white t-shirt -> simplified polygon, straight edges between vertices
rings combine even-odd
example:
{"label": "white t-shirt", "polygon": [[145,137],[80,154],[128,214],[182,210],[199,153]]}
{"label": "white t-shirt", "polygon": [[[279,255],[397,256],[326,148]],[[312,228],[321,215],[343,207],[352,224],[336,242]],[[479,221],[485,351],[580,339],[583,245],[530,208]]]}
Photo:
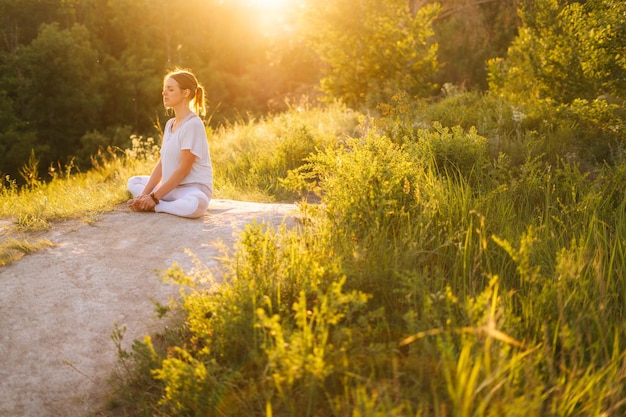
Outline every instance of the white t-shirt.
{"label": "white t-shirt", "polygon": [[181,150],[190,150],[192,154],[196,156],[190,172],[180,183],[180,185],[200,184],[203,189],[206,187],[209,193],[213,194],[212,168],[205,128],[201,119],[195,114],[191,112],[183,121],[176,131],[172,133],[171,129],[174,118],[170,119],[166,124],[160,153],[161,157],[162,175],[162,181],[166,181],[180,165],[180,156]]}

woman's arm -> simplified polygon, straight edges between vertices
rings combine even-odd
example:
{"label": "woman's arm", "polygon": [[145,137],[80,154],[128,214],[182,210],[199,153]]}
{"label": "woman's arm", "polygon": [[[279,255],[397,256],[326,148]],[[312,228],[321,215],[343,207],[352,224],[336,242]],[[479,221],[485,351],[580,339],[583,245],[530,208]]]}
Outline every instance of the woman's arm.
{"label": "woman's arm", "polygon": [[155,188],[161,180],[162,174],[161,160],[159,159],[158,163],[154,168],[146,185],[141,195],[149,195]]}
{"label": "woman's arm", "polygon": [[153,169],[149,179],[141,194],[134,198],[128,201],[127,204],[132,210],[137,211],[142,211],[149,210],[153,209],[156,204],[150,196],[150,194],[158,184],[160,182],[162,175],[161,161],[159,158],[159,161]]}
{"label": "woman's arm", "polygon": [[[155,197],[159,200],[179,185],[182,180],[188,175],[191,170],[196,157],[189,149],[182,149],[180,155],[180,163],[178,167],[174,172],[154,193]],[[147,195],[153,190],[148,188],[151,182],[149,181],[144,192],[148,190]],[[151,176],[150,180],[152,180]]]}

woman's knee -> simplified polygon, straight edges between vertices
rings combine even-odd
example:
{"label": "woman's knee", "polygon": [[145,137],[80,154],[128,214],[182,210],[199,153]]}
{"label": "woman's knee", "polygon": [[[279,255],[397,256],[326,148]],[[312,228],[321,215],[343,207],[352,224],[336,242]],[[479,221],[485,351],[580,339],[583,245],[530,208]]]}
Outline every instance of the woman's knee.
{"label": "woman's knee", "polygon": [[193,195],[194,202],[196,207],[194,211],[188,216],[192,218],[197,218],[203,216],[206,211],[208,208],[209,202],[205,195]]}
{"label": "woman's knee", "polygon": [[204,196],[198,198],[198,210],[202,210],[203,212],[207,210],[209,205],[209,200]]}
{"label": "woman's knee", "polygon": [[143,176],[136,176],[129,178],[127,182],[127,188],[131,193],[134,196],[138,195],[142,192],[144,187],[145,187],[146,181]]}
{"label": "woman's knee", "polygon": [[171,200],[166,197],[161,199],[161,203],[155,207],[155,211],[168,213],[183,217],[192,218],[197,218],[202,217],[208,208],[210,200],[204,193],[199,191],[197,192],[187,192],[186,195]]}

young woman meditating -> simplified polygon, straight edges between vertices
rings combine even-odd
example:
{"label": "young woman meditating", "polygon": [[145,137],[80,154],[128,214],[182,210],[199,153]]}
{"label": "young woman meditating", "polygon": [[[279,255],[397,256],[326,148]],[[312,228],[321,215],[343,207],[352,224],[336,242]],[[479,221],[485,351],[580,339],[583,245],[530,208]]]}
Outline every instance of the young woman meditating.
{"label": "young woman meditating", "polygon": [[205,128],[199,116],[204,113],[204,91],[193,74],[188,71],[179,70],[168,73],[165,77],[162,94],[164,106],[173,110],[175,117],[168,120],[165,126],[159,159],[150,176],[133,176],[128,181],[128,189],[133,197],[127,204],[134,211],[151,211],[167,213],[183,217],[196,218],[203,216],[207,209],[213,193],[212,168]]}

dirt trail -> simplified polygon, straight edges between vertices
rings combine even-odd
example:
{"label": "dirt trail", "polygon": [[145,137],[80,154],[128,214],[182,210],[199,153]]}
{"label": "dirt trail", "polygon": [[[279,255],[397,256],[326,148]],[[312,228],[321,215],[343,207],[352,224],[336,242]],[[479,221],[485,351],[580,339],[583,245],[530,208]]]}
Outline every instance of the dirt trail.
{"label": "dirt trail", "polygon": [[219,264],[214,258],[220,254],[215,244],[219,241],[232,245],[236,238],[235,232],[254,219],[269,221],[277,225],[285,220],[292,221],[297,209],[295,205],[250,203],[227,200],[213,200],[204,219],[190,220],[164,214],[130,212],[123,204],[114,212],[103,214],[94,224],[72,221],[56,225],[42,237],[50,240],[56,246],[25,257],[13,264],[0,268],[0,417],[86,417],[101,407],[109,392],[107,381],[117,359],[115,346],[110,338],[115,324],[127,327],[124,345],[129,346],[133,340],[162,329],[164,323],[155,317],[153,299],[165,304],[169,297],[179,294],[176,286],[161,282],[159,271],[168,268],[176,262],[187,270],[192,267],[191,258],[183,252],[186,247],[217,272]]}

